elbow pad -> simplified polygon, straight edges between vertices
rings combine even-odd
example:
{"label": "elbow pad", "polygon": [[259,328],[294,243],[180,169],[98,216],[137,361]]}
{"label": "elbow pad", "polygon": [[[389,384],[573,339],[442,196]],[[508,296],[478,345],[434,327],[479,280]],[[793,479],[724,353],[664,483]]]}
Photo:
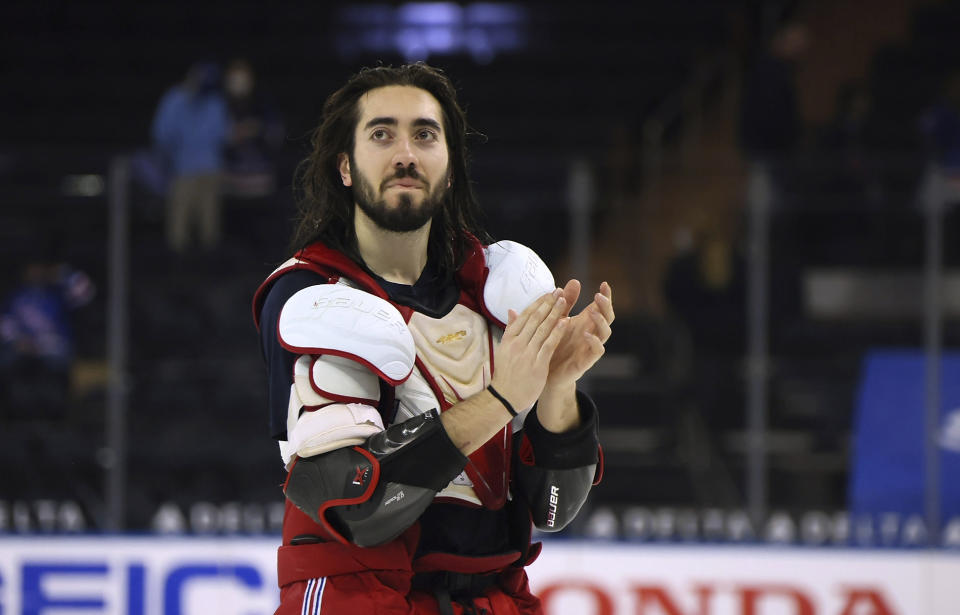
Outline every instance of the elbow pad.
{"label": "elbow pad", "polygon": [[573,520],[586,500],[590,490],[602,470],[598,471],[598,465],[602,467],[597,430],[597,412],[593,403],[587,396],[577,391],[577,400],[581,416],[581,425],[571,432],[556,434],[549,432],[540,424],[535,412],[530,412],[525,422],[516,473],[518,485],[530,509],[533,522],[537,529],[550,532],[561,530]]}
{"label": "elbow pad", "polygon": [[585,501],[592,485],[597,463],[582,467],[559,470],[538,468],[534,466],[522,466],[518,472],[518,478],[522,483],[534,524],[539,530],[549,532],[560,531],[574,519]]}
{"label": "elbow pad", "polygon": [[449,439],[439,419],[439,414],[434,410],[394,425],[368,438],[364,445],[339,449],[316,456],[296,459],[290,469],[284,489],[286,496],[337,541],[365,547],[385,543],[395,538],[415,522],[431,502],[436,494],[461,472],[467,460]]}

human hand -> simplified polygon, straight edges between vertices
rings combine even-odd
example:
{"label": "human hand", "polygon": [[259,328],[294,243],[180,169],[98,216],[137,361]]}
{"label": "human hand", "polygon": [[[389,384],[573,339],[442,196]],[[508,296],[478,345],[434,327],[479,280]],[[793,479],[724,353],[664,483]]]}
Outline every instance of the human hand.
{"label": "human hand", "polygon": [[533,405],[542,391],[548,375],[551,359],[567,327],[568,320],[565,316],[569,309],[564,293],[559,289],[540,297],[518,315],[514,310],[508,310],[508,323],[494,357],[494,373],[491,384],[518,412]]}
{"label": "human hand", "polygon": [[[589,369],[594,365],[605,352],[604,345],[611,335],[611,325],[615,318],[612,300],[612,289],[607,282],[603,282],[591,303],[578,314],[569,318],[570,323],[552,357],[546,387],[562,389],[571,387]],[[579,297],[582,286],[578,280],[572,279],[562,288],[566,306],[573,306]]]}

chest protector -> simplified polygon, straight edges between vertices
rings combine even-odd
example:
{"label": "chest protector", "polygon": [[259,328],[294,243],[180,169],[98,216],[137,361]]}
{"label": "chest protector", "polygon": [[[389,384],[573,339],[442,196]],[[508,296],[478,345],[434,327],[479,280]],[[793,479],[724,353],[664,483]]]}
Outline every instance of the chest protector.
{"label": "chest protector", "polygon": [[[441,318],[433,318],[406,306],[394,303],[374,279],[345,255],[320,243],[312,244],[275,270],[258,290],[254,299],[254,317],[259,328],[259,313],[269,288],[278,277],[291,271],[305,269],[323,276],[332,284],[343,284],[371,294],[392,304],[400,313],[414,341],[415,353],[414,369],[404,377],[389,379],[393,394],[382,397],[378,410],[385,426],[408,419],[433,409],[443,412],[456,403],[483,390],[490,382],[495,369],[494,351],[501,338],[509,309],[520,312],[540,296],[555,289],[554,280],[548,268],[532,250],[516,242],[502,241],[485,247],[473,238],[471,254],[455,276],[460,292],[457,304]],[[513,431],[522,427],[525,411],[472,454],[463,473],[437,494],[437,500],[495,509],[503,508],[507,498]]]}

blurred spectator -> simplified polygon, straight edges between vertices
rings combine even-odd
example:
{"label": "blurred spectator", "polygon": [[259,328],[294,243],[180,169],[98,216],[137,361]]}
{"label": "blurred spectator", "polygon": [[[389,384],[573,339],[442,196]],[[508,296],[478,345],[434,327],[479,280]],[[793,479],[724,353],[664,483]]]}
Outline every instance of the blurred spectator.
{"label": "blurred spectator", "polygon": [[170,89],[161,100],[155,115],[152,128],[154,142],[170,169],[172,180],[167,198],[166,231],[169,248],[181,254],[188,248],[192,226],[197,228],[201,245],[206,249],[214,249],[220,240],[221,177],[224,166],[223,149],[229,135],[230,126],[227,104],[220,90],[220,70],[214,63],[200,63],[191,68],[184,82]]}
{"label": "blurred spectator", "polygon": [[46,262],[33,262],[24,267],[21,285],[6,298],[0,312],[0,379],[2,394],[2,407],[6,413],[22,416],[56,416],[62,413],[68,395],[70,370],[75,354],[71,311],[90,302],[94,294],[94,288],[88,276],[63,264]]}
{"label": "blurred spectator", "polygon": [[742,257],[738,254],[730,240],[717,232],[705,232],[694,238],[685,230],[678,235],[678,253],[669,266],[664,280],[664,294],[670,308],[688,327],[693,345],[700,353],[741,355],[744,347],[746,316],[746,303],[745,268]]}
{"label": "blurred spectator", "polygon": [[745,350],[746,328],[746,276],[744,260],[728,237],[716,231],[701,232],[695,236],[685,229],[677,237],[678,253],[668,268],[664,280],[664,294],[670,309],[686,326],[693,349],[689,396],[705,421],[713,428],[730,427],[742,419],[742,384],[737,367]]}
{"label": "blurred spectator", "polygon": [[[933,190],[940,194],[937,198],[945,208],[944,228],[945,238],[955,237],[960,230],[960,214],[956,206],[960,201],[960,71],[951,74],[945,82],[941,99],[920,116],[920,130],[925,140],[928,152],[928,168],[920,187],[921,195],[921,202],[927,202],[927,192]],[[944,244],[944,257],[947,264],[954,265],[960,263],[960,246],[957,242],[947,240]]]}
{"label": "blurred spectator", "polygon": [[770,173],[776,187],[783,189],[786,180],[785,169],[799,144],[803,128],[799,109],[795,74],[797,61],[808,48],[808,33],[804,25],[794,22],[788,22],[780,26],[747,73],[742,94],[739,133],[740,144],[749,161],[761,165]]}
{"label": "blurred spectator", "polygon": [[225,74],[224,83],[232,126],[231,136],[226,149],[226,174],[224,180],[225,193],[243,197],[259,197],[272,194],[275,184],[275,168],[277,156],[283,144],[284,128],[280,116],[257,88],[255,73],[247,60],[237,59],[229,65]]}
{"label": "blurred spectator", "polygon": [[880,206],[883,200],[883,193],[876,152],[870,141],[870,124],[873,102],[869,91],[860,82],[852,82],[844,85],[838,93],[836,114],[831,122],[825,127],[819,143],[820,150],[828,156],[829,167],[822,179],[829,194],[838,194],[845,200],[871,206]]}

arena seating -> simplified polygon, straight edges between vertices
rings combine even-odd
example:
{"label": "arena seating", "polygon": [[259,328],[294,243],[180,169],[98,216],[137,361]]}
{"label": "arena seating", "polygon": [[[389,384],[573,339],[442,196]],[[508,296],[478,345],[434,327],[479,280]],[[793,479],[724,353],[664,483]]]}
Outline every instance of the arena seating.
{"label": "arena seating", "polygon": [[[338,13],[325,3],[192,3],[188,28],[182,3],[150,2],[119,10],[110,4],[67,3],[51,6],[18,0],[7,4],[3,48],[21,50],[4,83],[19,96],[0,99],[0,115],[8,118],[1,156],[0,291],[13,286],[18,263],[50,232],[63,239],[64,257],[92,274],[101,292],[77,317],[80,360],[105,360],[107,276],[106,196],[64,196],[63,177],[87,173],[105,176],[111,158],[147,145],[150,120],[158,98],[198,59],[248,56],[286,119],[289,135],[276,198],[252,201],[231,198],[225,205],[225,244],[214,254],[175,261],[167,252],[162,237],[162,200],[135,185],[131,192],[129,456],[129,520],[132,527],[147,528],[158,505],[165,501],[269,501],[278,497],[279,457],[266,436],[264,373],[247,305],[258,282],[281,260],[295,207],[287,186],[325,96],[358,67],[379,58],[338,56],[334,44]],[[627,125],[633,139],[654,107],[683,84],[699,61],[732,45],[723,2],[689,1],[628,7],[618,2],[528,4],[528,47],[481,65],[464,56],[431,57],[456,79],[474,126],[487,137],[474,148],[474,177],[493,234],[533,244],[553,263],[567,247],[553,239],[569,231],[564,195],[571,162],[580,157],[601,165],[616,126]],[[721,396],[728,413],[706,419],[683,408],[695,395],[680,375],[693,354],[680,327],[641,315],[622,314],[610,355],[616,359],[589,384],[604,411],[610,439],[607,479],[595,494],[598,502],[723,503],[743,491],[742,391],[732,379]],[[918,8],[909,44],[878,53],[869,81],[884,145],[908,153],[902,172],[888,175],[891,212],[877,218],[887,234],[863,233],[858,212],[831,212],[829,205],[781,212],[774,220],[775,272],[799,294],[802,269],[813,265],[916,266],[922,257],[921,224],[910,208],[920,167],[914,121],[956,58],[952,24],[960,23],[958,5],[944,3]],[[823,418],[803,413],[812,403],[852,409],[860,356],[870,344],[920,341],[916,323],[848,324],[814,322],[800,314],[774,330],[773,428],[788,445],[793,435],[823,432]],[[27,499],[72,493],[95,519],[102,509],[103,392],[85,392],[59,422],[3,421],[2,467],[31,467],[38,479],[10,473],[0,476],[0,493]],[[818,457],[817,445],[806,441],[774,462],[772,500],[783,506],[843,506],[846,475],[842,444],[826,443],[829,455]],[[723,463],[693,474],[682,447],[699,447]],[[826,204],[829,196],[805,191],[795,201]],[[849,415],[825,426],[845,435]],[[704,487],[712,478],[733,483],[717,492]],[[921,84],[909,92],[900,85],[907,72]],[[28,445],[49,436],[40,450]]]}

